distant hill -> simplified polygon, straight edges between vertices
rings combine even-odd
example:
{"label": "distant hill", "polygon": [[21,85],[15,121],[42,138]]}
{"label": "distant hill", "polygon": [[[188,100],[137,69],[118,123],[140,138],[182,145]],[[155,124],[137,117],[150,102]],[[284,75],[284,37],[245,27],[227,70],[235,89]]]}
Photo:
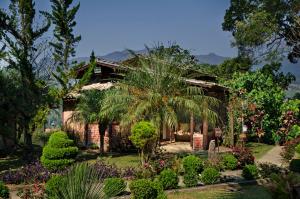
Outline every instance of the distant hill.
{"label": "distant hill", "polygon": [[[195,55],[195,56],[199,62],[199,63],[216,65],[220,64],[225,60],[231,58],[229,57],[225,57],[212,53],[210,53],[206,55]],[[102,56],[98,56],[96,57],[101,58],[109,61],[120,62],[130,58],[131,54],[126,50],[122,50],[124,51],[115,51],[111,53]],[[76,61],[81,62],[85,62],[89,61],[89,57],[77,57],[79,58],[75,58]],[[146,48],[145,50],[141,50],[135,51],[135,53],[140,54],[146,54],[147,52]]]}

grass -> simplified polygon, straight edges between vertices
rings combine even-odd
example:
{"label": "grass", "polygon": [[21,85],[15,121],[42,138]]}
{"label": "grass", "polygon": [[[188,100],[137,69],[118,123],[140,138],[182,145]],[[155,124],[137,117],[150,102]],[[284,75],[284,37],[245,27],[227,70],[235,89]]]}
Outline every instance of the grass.
{"label": "grass", "polygon": [[120,168],[133,167],[139,167],[140,165],[140,159],[138,155],[139,154],[127,154],[129,155],[113,156],[106,156],[99,158],[108,164],[114,164],[118,167]]}
{"label": "grass", "polygon": [[229,189],[216,188],[209,190],[202,191],[198,190],[191,191],[187,192],[177,192],[169,194],[168,195],[168,199],[270,199],[272,198],[270,194],[267,189],[261,186],[255,185],[250,185],[248,186],[241,186],[237,191],[233,188]]}
{"label": "grass", "polygon": [[252,152],[256,160],[257,159],[258,159],[262,157],[263,156],[274,147],[274,145],[270,145],[262,143],[260,143],[250,142],[246,144],[246,148],[247,146]]}

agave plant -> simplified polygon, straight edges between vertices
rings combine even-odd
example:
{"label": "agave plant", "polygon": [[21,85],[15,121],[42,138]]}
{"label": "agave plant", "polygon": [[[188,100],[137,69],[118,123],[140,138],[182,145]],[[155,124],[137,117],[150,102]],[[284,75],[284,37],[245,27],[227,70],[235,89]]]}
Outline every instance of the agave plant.
{"label": "agave plant", "polygon": [[185,65],[175,57],[161,50],[158,51],[150,50],[147,56],[134,55],[135,62],[134,66],[128,65],[129,70],[124,79],[115,84],[115,88],[108,91],[103,103],[100,115],[106,118],[112,118],[120,121],[121,127],[127,127],[140,120],[150,120],[157,128],[157,132],[162,133],[164,128],[175,129],[178,127],[179,114],[183,113],[188,115],[192,114],[199,117],[207,119],[213,122],[217,119],[217,115],[212,108],[218,104],[218,100],[212,97],[206,96],[201,88],[187,83],[187,76],[190,71],[190,65]]}
{"label": "agave plant", "polygon": [[58,187],[58,188],[54,194],[54,199],[79,199],[77,198],[86,199],[100,199],[105,197],[103,190],[103,177],[104,171],[100,172],[95,170],[86,163],[82,163],[74,166],[69,171],[64,178],[63,186]]}

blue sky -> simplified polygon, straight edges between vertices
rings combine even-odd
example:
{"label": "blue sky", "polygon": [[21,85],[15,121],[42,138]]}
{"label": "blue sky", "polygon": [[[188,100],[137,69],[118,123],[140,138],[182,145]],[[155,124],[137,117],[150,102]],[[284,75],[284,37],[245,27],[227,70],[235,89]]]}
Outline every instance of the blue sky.
{"label": "blue sky", "polygon": [[[225,11],[229,6],[229,0],[80,0],[81,6],[76,19],[77,21],[76,33],[81,34],[82,40],[78,46],[77,51],[77,57],[88,56],[93,49],[97,55],[103,55],[115,51],[120,51],[127,48],[135,50],[143,49],[145,44],[149,46],[153,45],[158,42],[162,42],[166,44],[169,42],[175,42],[187,49],[191,50],[193,54],[207,54],[211,52],[224,56],[236,56],[236,49],[232,48],[230,44],[232,38],[230,33],[222,31],[221,26]],[[46,10],[50,10],[50,5],[49,0],[36,0],[37,9]],[[9,0],[0,0],[0,7],[7,7]]]}

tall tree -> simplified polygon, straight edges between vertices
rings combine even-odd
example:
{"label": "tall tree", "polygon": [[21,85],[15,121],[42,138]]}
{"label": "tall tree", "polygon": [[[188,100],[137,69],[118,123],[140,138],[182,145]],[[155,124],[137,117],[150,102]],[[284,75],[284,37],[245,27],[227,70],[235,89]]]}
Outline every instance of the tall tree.
{"label": "tall tree", "polygon": [[36,76],[36,69],[35,64],[38,56],[37,52],[39,40],[43,35],[49,29],[50,25],[49,21],[44,22],[40,27],[35,24],[36,15],[35,4],[33,0],[11,0],[10,6],[7,12],[2,9],[0,11],[0,32],[1,42],[3,47],[2,50],[6,55],[4,59],[9,67],[14,69],[19,72],[21,88],[18,93],[19,99],[18,98],[19,116],[18,115],[19,123],[19,128],[24,134],[25,144],[30,148],[32,147],[32,143],[30,131],[30,124],[37,112],[40,106],[43,102],[45,90],[46,87],[43,81],[38,80]]}
{"label": "tall tree", "polygon": [[71,80],[74,78],[74,68],[77,64],[75,62],[71,63],[70,58],[74,57],[76,52],[76,46],[81,39],[81,36],[74,36],[74,28],[76,25],[75,17],[80,7],[79,3],[72,7],[73,0],[51,0],[52,6],[52,13],[43,12],[52,22],[54,25],[54,35],[55,41],[50,43],[54,50],[53,55],[55,62],[56,67],[56,71],[53,75],[55,79],[59,82],[62,88],[62,96],[66,94],[73,86],[75,82]]}
{"label": "tall tree", "polygon": [[224,23],[222,24],[223,30],[232,32],[232,33],[236,40],[234,44],[239,48],[240,54],[252,54],[256,53],[260,56],[265,55],[269,55],[273,53],[283,53],[288,52],[288,58],[294,63],[300,56],[300,24],[299,22],[300,0],[231,0],[230,6],[226,11],[224,18]]}

